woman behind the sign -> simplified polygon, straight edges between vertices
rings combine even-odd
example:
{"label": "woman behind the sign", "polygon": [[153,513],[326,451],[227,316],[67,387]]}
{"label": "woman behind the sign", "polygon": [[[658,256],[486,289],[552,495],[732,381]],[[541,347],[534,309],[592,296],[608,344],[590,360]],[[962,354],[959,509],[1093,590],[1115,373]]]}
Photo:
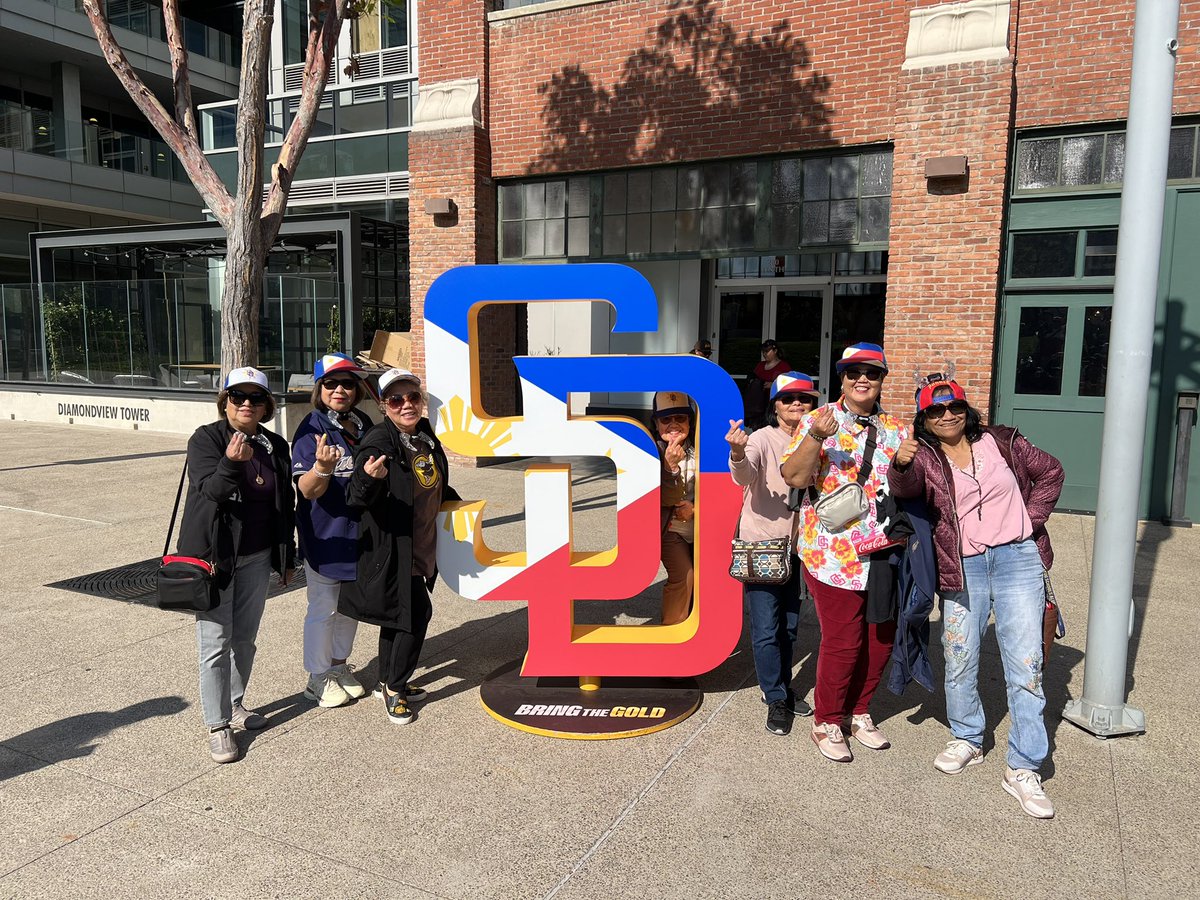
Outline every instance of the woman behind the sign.
{"label": "woman behind the sign", "polygon": [[[887,490],[887,473],[891,460],[909,430],[900,420],[883,412],[878,403],[888,367],[882,347],[866,342],[849,346],[835,366],[841,381],[842,398],[804,417],[784,455],[781,470],[787,484],[804,490],[801,512],[800,546],[806,582],[812,595],[821,630],[812,739],[823,756],[837,762],[849,762],[854,758],[845,737],[846,729],[864,747],[881,751],[891,744],[874,723],[868,709],[890,655],[896,626],[889,596],[869,604],[868,581],[872,565],[888,565],[886,559],[872,557],[870,548],[886,542],[878,516],[878,501]],[[868,506],[866,514],[837,531],[825,530],[813,505],[842,486],[856,483],[869,460],[864,487]]]}
{"label": "woman behind the sign", "polygon": [[338,611],[351,618],[379,626],[379,688],[388,718],[395,724],[407,724],[416,717],[411,705],[424,699],[427,692],[410,684],[433,612],[429,594],[436,580],[436,517],[443,500],[459,499],[448,483],[447,459],[424,414],[427,404],[417,375],[395,367],[380,375],[381,409],[386,418],[368,431],[356,452],[354,470],[347,491],[348,506],[361,512],[356,580],[342,582]]}
{"label": "woman behind the sign", "polygon": [[694,580],[693,546],[694,540],[694,505],[697,470],[694,437],[695,416],[689,396],[678,391],[660,391],[654,397],[653,415],[661,464],[661,559],[668,575],[662,599],[662,624],[674,624],[684,621],[690,612]]}
{"label": "woman behind the sign", "polygon": [[295,564],[293,490],[289,475],[290,457],[287,441],[260,426],[274,415],[275,405],[265,374],[249,367],[230,371],[216,400],[220,419],[197,429],[188,442],[187,463],[189,482],[186,506],[181,522],[178,553],[214,562],[220,589],[220,604],[211,611],[197,614],[196,628],[199,662],[201,710],[209,733],[209,755],[218,763],[236,762],[240,752],[230,726],[251,730],[265,728],[267,719],[243,705],[256,654],[256,639],[264,609],[272,568],[287,585]]}

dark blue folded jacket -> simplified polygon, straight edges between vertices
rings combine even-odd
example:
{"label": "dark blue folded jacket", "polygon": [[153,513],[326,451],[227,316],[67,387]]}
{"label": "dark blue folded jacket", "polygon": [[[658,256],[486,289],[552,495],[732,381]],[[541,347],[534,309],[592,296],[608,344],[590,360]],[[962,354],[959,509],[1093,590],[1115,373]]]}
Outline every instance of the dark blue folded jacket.
{"label": "dark blue folded jacket", "polygon": [[935,689],[928,652],[929,632],[929,617],[934,605],[937,586],[937,566],[933,541],[933,532],[924,501],[917,499],[900,500],[901,509],[908,515],[914,532],[909,539],[898,569],[899,589],[898,624],[893,649],[888,685],[892,692],[901,696],[909,683],[915,680],[931,692]]}

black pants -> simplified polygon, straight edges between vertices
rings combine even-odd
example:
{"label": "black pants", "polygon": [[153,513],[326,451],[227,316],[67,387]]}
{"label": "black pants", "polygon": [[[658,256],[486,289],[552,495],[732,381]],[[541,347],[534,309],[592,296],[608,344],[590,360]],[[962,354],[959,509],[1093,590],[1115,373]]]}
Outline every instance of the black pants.
{"label": "black pants", "polygon": [[379,679],[392,692],[398,692],[408,684],[416,669],[432,613],[432,609],[424,578],[413,576],[411,590],[412,632],[381,626],[379,640]]}

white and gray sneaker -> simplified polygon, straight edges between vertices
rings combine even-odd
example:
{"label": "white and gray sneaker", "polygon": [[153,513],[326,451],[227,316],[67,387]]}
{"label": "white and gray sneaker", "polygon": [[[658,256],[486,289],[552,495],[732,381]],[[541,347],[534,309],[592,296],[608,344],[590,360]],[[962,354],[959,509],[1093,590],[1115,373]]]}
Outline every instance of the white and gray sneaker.
{"label": "white and gray sneaker", "polygon": [[325,708],[332,708],[341,706],[350,702],[351,697],[341,685],[337,677],[331,670],[325,673],[310,675],[304,694],[306,698],[317,701],[319,706]]}
{"label": "white and gray sneaker", "polygon": [[1048,819],[1054,816],[1055,810],[1052,802],[1045,793],[1039,774],[1027,769],[1014,769],[1006,767],[1002,780],[1003,789],[1018,800],[1024,812],[1033,817],[1041,819]]}
{"label": "white and gray sneaker", "polygon": [[982,749],[963,739],[956,739],[947,743],[946,749],[939,753],[935,759],[933,765],[938,771],[950,775],[957,775],[962,773],[966,768],[983,762],[984,753]]}
{"label": "white and gray sneaker", "polygon": [[353,674],[354,666],[348,662],[332,667],[329,671],[336,679],[338,683],[348,696],[355,699],[363,698],[367,693],[366,689]]}
{"label": "white and gray sneaker", "polygon": [[218,763],[231,763],[239,759],[239,748],[234,738],[232,730],[227,726],[215,731],[210,731],[209,738],[209,747],[211,758]]}

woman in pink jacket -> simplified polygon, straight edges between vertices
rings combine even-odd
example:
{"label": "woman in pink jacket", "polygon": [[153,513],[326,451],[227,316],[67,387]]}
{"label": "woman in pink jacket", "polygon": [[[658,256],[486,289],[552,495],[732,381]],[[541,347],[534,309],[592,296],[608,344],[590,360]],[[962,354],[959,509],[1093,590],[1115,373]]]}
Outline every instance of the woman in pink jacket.
{"label": "woman in pink jacket", "polygon": [[792,538],[792,577],[784,584],[744,584],[744,593],[756,669],[764,702],[768,705],[766,729],[773,734],[785,735],[790,732],[794,715],[811,716],[812,708],[791,691],[793,645],[796,637],[802,585],[801,564],[795,553],[796,516],[786,507],[789,489],[780,472],[780,458],[792,439],[800,420],[820,401],[811,378],[793,370],[775,378],[770,388],[770,405],[766,414],[766,426],[746,435],[741,420],[733,421],[726,439],[730,446],[729,466],[734,481],[743,487],[743,502],[739,523],[739,537],[744,540],[763,540],[785,537]]}
{"label": "woman in pink jacket", "polygon": [[984,426],[951,373],[929,375],[918,384],[914,437],[902,441],[887,476],[891,491],[896,497],[923,497],[929,509],[942,602],[946,703],[953,739],[934,761],[935,769],[954,776],[983,761],[985,717],[977,686],[983,638],[993,613],[1006,685],[1011,721],[1002,787],[1034,818],[1051,818],[1055,808],[1043,790],[1038,771],[1048,752],[1042,681],[1044,593],[1043,573],[1054,560],[1045,524],[1057,501],[1065,475],[1057,458],[1035,447],[1012,427]]}

